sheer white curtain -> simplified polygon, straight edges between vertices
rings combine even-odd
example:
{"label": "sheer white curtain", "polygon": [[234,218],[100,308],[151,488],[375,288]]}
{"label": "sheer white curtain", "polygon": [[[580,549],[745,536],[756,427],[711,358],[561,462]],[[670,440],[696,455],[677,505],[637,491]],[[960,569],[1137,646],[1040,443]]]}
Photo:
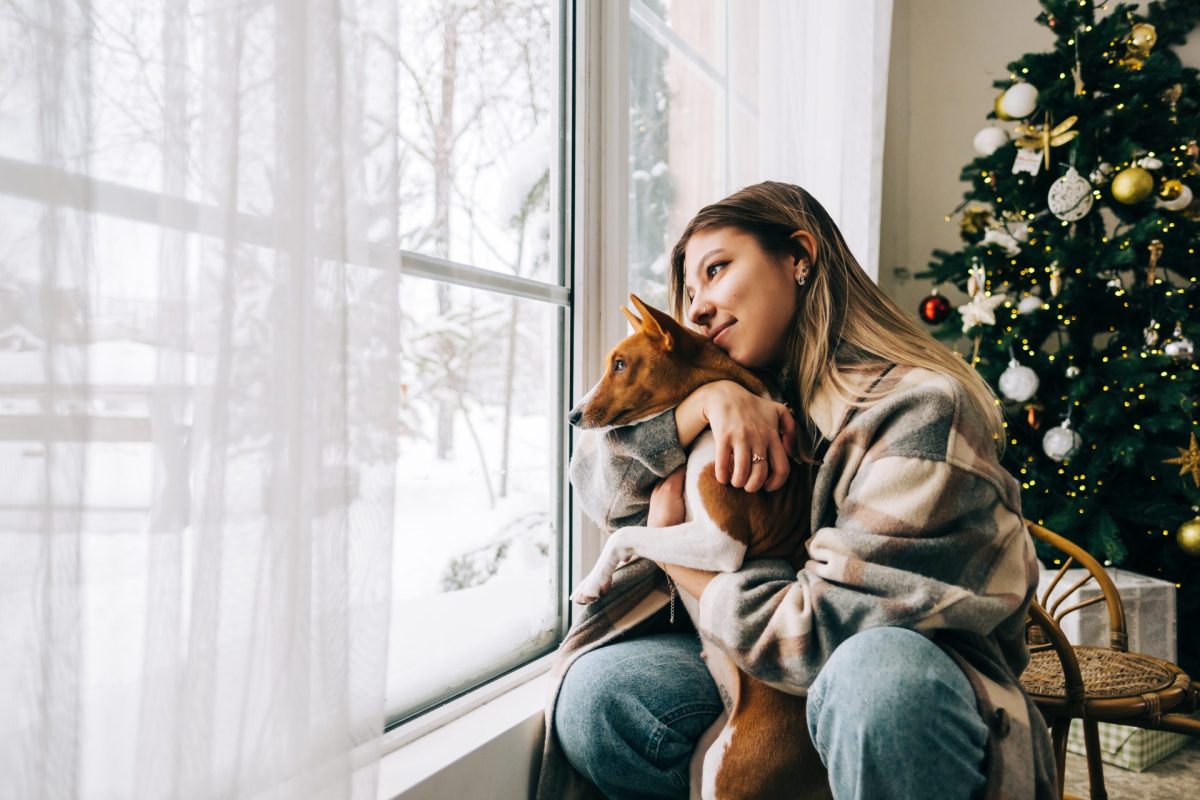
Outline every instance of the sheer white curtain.
{"label": "sheer white curtain", "polygon": [[759,164],[762,177],[800,184],[819,200],[840,227],[854,255],[870,275],[877,276],[882,187],[882,169],[893,0],[762,0],[759,16]]}
{"label": "sheer white curtain", "polygon": [[0,797],[374,797],[371,745],[383,727],[396,460],[399,366],[396,3],[386,0],[5,0],[0,9],[0,404]]}

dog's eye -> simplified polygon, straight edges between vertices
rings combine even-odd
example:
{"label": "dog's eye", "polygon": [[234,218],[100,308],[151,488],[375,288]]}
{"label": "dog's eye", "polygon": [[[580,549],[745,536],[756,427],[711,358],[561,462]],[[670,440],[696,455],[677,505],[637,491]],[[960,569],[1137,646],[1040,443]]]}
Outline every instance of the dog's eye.
{"label": "dog's eye", "polygon": [[626,366],[625,360],[621,359],[615,359],[613,362],[613,372],[620,372],[624,370]]}

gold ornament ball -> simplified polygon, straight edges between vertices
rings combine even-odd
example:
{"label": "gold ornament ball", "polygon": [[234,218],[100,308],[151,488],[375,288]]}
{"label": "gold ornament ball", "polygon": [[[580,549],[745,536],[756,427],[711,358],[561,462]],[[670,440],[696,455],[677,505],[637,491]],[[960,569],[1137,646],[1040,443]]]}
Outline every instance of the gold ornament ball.
{"label": "gold ornament ball", "polygon": [[1183,523],[1177,531],[1177,541],[1180,548],[1188,554],[1194,557],[1200,557],[1200,516],[1196,517]]}
{"label": "gold ornament ball", "polygon": [[1154,46],[1157,40],[1156,29],[1154,26],[1148,23],[1140,23],[1133,26],[1130,33],[1129,38],[1130,43],[1135,47],[1142,50],[1148,50]]}
{"label": "gold ornament ball", "polygon": [[1139,167],[1131,167],[1122,170],[1114,177],[1111,186],[1112,195],[1118,201],[1124,204],[1135,204],[1147,198],[1154,189],[1154,180],[1152,176],[1146,169]]}
{"label": "gold ornament ball", "polygon": [[1175,179],[1171,179],[1163,182],[1160,187],[1158,194],[1161,199],[1170,201],[1179,197],[1182,193],[1183,189],[1183,185],[1181,181]]}
{"label": "gold ornament ball", "polygon": [[996,97],[994,104],[994,110],[997,117],[1002,120],[1009,121],[1014,118],[1005,113],[1002,107],[1002,101],[1006,93],[1002,92]]}

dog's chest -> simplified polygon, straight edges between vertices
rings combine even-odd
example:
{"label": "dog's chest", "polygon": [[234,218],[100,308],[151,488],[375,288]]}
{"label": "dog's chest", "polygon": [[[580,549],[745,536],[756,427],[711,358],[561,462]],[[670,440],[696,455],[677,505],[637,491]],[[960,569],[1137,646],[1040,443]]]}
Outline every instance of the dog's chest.
{"label": "dog's chest", "polygon": [[713,522],[712,517],[699,486],[701,472],[715,462],[715,438],[710,430],[705,429],[694,441],[688,456],[686,467],[685,494],[686,506],[685,521],[702,520],[709,523]]}

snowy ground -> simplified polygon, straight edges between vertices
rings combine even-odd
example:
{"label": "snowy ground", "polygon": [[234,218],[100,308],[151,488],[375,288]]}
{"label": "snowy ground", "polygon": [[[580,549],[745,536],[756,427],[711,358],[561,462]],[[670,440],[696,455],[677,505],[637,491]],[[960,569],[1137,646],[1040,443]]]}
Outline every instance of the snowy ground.
{"label": "snowy ground", "polygon": [[[459,591],[442,591],[441,576],[451,558],[494,540],[514,521],[542,511],[552,520],[557,477],[552,416],[524,416],[515,425],[510,479],[511,495],[490,508],[480,466],[463,425],[456,430],[457,459],[439,463],[429,443],[405,444],[397,480],[397,536],[395,544],[391,649],[387,708],[399,711],[413,707],[423,699],[443,695],[509,659],[549,641],[553,633],[557,610],[554,569],[557,559],[542,554],[535,545],[549,538],[540,525],[517,536],[494,576],[484,584]],[[475,421],[494,471],[499,460],[500,416],[492,412],[487,422]]]}
{"label": "snowy ground", "polygon": [[[455,434],[455,458],[437,461],[431,442],[402,441],[396,481],[391,624],[387,692],[389,712],[402,713],[457,690],[547,644],[552,638],[557,616],[555,502],[559,478],[554,412],[548,408],[518,418],[514,424],[508,496],[490,504],[477,451],[460,416]],[[149,514],[154,453],[150,442],[101,442],[86,447],[85,510],[76,523],[86,534],[82,540],[84,649],[92,676],[104,676],[107,688],[135,677],[143,670]],[[0,516],[0,535],[16,536],[10,557],[34,543],[16,532],[40,529],[40,498],[45,462],[41,442],[0,442],[0,469],[6,482]],[[495,574],[480,585],[448,592],[442,585],[450,561],[470,553],[494,562]],[[494,487],[499,488],[501,409],[484,407],[473,419],[485,452]],[[237,480],[251,502],[262,495],[254,475]],[[191,546],[182,547],[181,580],[189,576]],[[32,548],[27,578],[36,580],[36,547]],[[494,560],[495,544],[508,541],[503,558]],[[15,593],[33,589],[31,585],[7,587]],[[8,413],[27,413],[32,409],[9,407]],[[121,415],[128,409],[112,408],[108,413]]]}

